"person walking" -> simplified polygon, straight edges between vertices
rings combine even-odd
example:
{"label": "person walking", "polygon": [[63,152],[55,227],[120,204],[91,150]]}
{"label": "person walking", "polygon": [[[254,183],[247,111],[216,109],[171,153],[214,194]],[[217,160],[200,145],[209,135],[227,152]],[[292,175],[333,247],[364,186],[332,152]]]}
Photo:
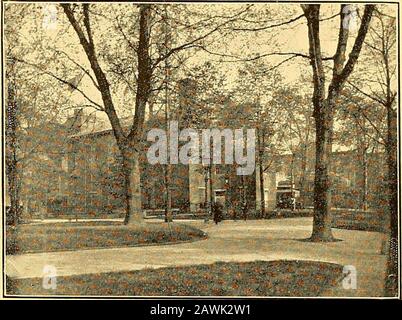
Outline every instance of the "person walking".
{"label": "person walking", "polygon": [[219,203],[215,203],[212,205],[213,219],[216,225],[217,224],[223,220],[223,209],[221,204]]}

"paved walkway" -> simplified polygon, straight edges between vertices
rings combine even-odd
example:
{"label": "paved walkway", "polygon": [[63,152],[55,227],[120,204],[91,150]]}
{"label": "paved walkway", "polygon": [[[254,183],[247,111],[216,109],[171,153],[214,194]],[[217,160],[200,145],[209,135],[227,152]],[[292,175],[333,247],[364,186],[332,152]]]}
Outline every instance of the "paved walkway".
{"label": "paved walkway", "polygon": [[344,241],[329,243],[314,243],[299,241],[310,236],[312,225],[312,218],[285,219],[249,221],[225,221],[216,226],[210,222],[206,224],[201,221],[190,221],[186,222],[205,230],[209,234],[209,238],[205,240],[174,245],[102,249],[96,249],[62,252],[27,254],[6,257],[6,271],[9,276],[19,278],[42,277],[44,265],[51,265],[56,267],[58,276],[120,271],[140,270],[146,268],[157,268],[169,266],[211,263],[218,261],[241,261],[291,259],[315,260],[355,266],[357,273],[357,289],[344,290],[341,285],[325,292],[324,296],[381,296],[383,292],[383,281],[385,272],[386,256],[381,254],[382,235],[374,232],[354,231],[334,229],[334,236]]}

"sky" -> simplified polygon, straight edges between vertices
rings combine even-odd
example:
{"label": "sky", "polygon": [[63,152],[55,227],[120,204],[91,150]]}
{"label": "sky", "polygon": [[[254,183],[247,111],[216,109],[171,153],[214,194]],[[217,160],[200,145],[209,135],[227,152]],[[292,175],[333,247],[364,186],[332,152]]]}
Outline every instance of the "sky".
{"label": "sky", "polygon": [[[238,32],[233,36],[218,39],[209,49],[214,52],[233,55],[244,58],[275,52],[292,52],[308,54],[308,39],[306,22],[304,17],[294,22],[294,23],[279,27],[257,32]],[[60,7],[49,4],[43,4],[42,15],[32,15],[32,20],[39,19],[36,24],[42,26],[45,41],[57,48],[63,49],[77,62],[90,70],[87,58],[80,47],[77,36],[70,26],[67,30],[61,27],[70,25]],[[299,4],[274,4],[254,4],[254,10],[256,17],[250,16],[249,19],[267,19],[266,26],[289,20],[302,14],[302,10]],[[233,62],[231,58],[222,58],[203,52],[199,52],[188,60],[188,66],[201,65],[208,61],[212,61],[219,66],[219,70],[226,78],[227,89],[233,89],[236,80],[238,68],[242,62]],[[301,76],[311,77],[311,69],[306,58],[296,58],[279,67],[278,71],[282,74],[285,83],[302,87],[311,90],[310,84],[301,83]],[[331,56],[335,52],[339,23],[339,17],[320,22],[322,51],[324,55]],[[240,9],[244,4],[193,4],[188,4],[189,8],[195,12],[204,12],[214,14],[227,15]],[[100,94],[94,87],[90,79],[86,75],[78,86],[92,99],[101,104]],[[339,11],[339,4],[323,4],[321,8],[321,15],[323,19],[333,16]],[[77,105],[87,103],[79,92],[73,92],[70,97],[71,101]],[[285,56],[273,56],[261,59],[271,65],[275,65],[283,60]],[[98,26],[94,32],[108,34],[107,26]],[[352,28],[348,51],[352,45],[357,28]],[[115,103],[118,105],[124,103],[115,95]],[[97,117],[106,119],[105,114],[101,113]],[[352,18],[351,25],[356,26],[355,22]],[[358,6],[358,10],[363,10],[363,6]],[[26,35],[28,43],[31,35]],[[220,58],[224,60],[229,62],[219,62]]]}
{"label": "sky", "polygon": [[[293,23],[285,26],[257,32],[240,32],[234,37],[221,39],[210,47],[211,51],[226,54],[230,54],[244,58],[274,52],[293,52],[308,53],[307,27],[304,18]],[[53,5],[46,5],[43,10],[43,26],[50,42],[54,42],[56,46],[68,51],[69,44],[78,44],[78,39],[71,29],[66,33],[60,34],[60,18],[63,24],[67,23],[63,13],[58,9],[56,21],[53,20],[54,12]],[[272,4],[268,5],[255,4],[255,8],[259,11],[267,10],[272,15],[272,19],[268,24],[286,21],[301,14],[302,10],[298,4]],[[296,58],[278,68],[287,83],[298,83],[301,75],[311,71],[305,58]],[[338,23],[338,19],[335,18],[321,23],[321,37],[323,52],[333,54],[335,50]],[[244,4],[211,4],[202,7],[198,4],[189,4],[193,10],[200,10],[223,14],[239,9]],[[229,89],[233,84],[237,75],[237,69],[242,62],[224,62],[219,64],[219,68],[226,77]],[[208,61],[218,62],[221,58],[204,52],[200,52],[189,60],[189,65],[202,64]],[[339,5],[327,4],[322,7],[322,17],[330,17],[338,11]],[[86,76],[80,85],[95,98],[99,99],[99,94],[93,92],[91,82]],[[261,58],[268,64],[275,65],[284,60],[285,56],[273,56],[266,58]],[[82,65],[89,66],[85,54],[77,54],[73,50],[70,54]],[[230,58],[223,58],[224,61],[234,61]],[[46,26],[48,21],[55,21]],[[74,99],[80,99],[79,97],[74,95]]]}

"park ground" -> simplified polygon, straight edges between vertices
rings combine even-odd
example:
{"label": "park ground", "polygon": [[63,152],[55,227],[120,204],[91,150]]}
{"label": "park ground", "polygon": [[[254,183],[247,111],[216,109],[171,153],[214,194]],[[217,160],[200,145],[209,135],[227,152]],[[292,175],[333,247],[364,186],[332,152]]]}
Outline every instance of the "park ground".
{"label": "park ground", "polygon": [[[383,297],[386,257],[382,252],[384,236],[379,232],[333,229],[334,236],[341,241],[326,243],[315,243],[302,241],[310,236],[312,227],[312,218],[287,218],[281,219],[241,221],[224,221],[217,225],[200,221],[186,221],[185,223],[205,231],[208,235],[207,239],[187,243],[138,247],[130,247],[21,254],[6,256],[6,274],[26,288],[29,283],[41,283],[44,265],[55,266],[61,285],[74,278],[78,282],[91,281],[91,277],[100,277],[104,275],[110,278],[111,283],[117,278],[124,281],[130,281],[130,277],[137,274],[137,285],[139,275],[160,276],[161,270],[171,270],[175,267],[182,272],[199,272],[196,266],[208,272],[223,273],[221,269],[237,273],[247,270],[260,270],[258,281],[270,281],[269,275],[275,274],[281,266],[286,266],[281,274],[276,275],[280,278],[291,272],[303,271],[298,275],[297,283],[302,284],[306,282],[311,285],[318,280],[308,276],[310,262],[318,271],[328,263],[326,272],[317,276],[324,277],[329,273],[333,273],[329,282],[324,281],[320,290],[316,290],[316,294],[322,296]],[[356,271],[357,280],[355,289],[342,287],[342,270],[344,266],[352,266]],[[228,295],[242,295],[242,292],[229,291]],[[26,293],[36,294],[35,290]],[[287,264],[282,261],[293,261]],[[303,264],[299,261],[310,261]],[[213,282],[213,277],[207,281]],[[303,290],[298,294],[303,296]]]}

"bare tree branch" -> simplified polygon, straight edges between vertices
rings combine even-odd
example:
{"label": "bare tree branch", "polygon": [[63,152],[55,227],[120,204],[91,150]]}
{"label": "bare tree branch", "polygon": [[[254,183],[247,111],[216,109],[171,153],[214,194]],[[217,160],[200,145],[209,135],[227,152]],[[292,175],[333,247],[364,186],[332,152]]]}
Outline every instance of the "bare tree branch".
{"label": "bare tree branch", "polygon": [[123,30],[121,26],[117,17],[116,16],[117,28],[120,32],[130,48],[135,52],[133,53],[137,53],[137,46],[132,43]]}
{"label": "bare tree branch", "polygon": [[118,144],[122,145],[126,139],[115,109],[110,91],[110,87],[105,74],[101,68],[98,62],[95,51],[91,30],[89,17],[88,4],[83,4],[84,16],[84,23],[88,36],[88,40],[85,36],[84,32],[75,17],[73,11],[70,6],[70,4],[62,3],[61,5],[67,17],[74,29],[87,56],[98,83],[104,105],[104,109],[109,119]]}
{"label": "bare tree branch", "polygon": [[253,32],[265,30],[273,28],[278,27],[285,25],[290,24],[304,17],[304,14],[302,14],[298,16],[289,20],[279,23],[261,27],[253,28],[232,28],[233,31],[249,31]]}
{"label": "bare tree branch", "polygon": [[229,19],[218,25],[216,27],[202,35],[188,42],[176,47],[169,50],[166,54],[162,55],[154,61],[152,68],[153,69],[161,62],[165,60],[170,57],[173,53],[186,49],[187,49],[198,42],[205,39],[222,28],[223,27],[234,21],[241,15],[249,10],[249,7],[246,7],[245,9],[235,14],[229,18]]}
{"label": "bare tree branch", "polygon": [[385,106],[387,102],[371,94],[367,93],[351,82],[349,81],[346,82],[353,87],[356,90],[360,93],[374,101],[380,104]]}
{"label": "bare tree branch", "polygon": [[369,26],[370,21],[374,10],[376,5],[365,5],[365,8],[360,27],[351,52],[350,52],[348,60],[345,66],[342,71],[339,75],[339,84],[341,87],[353,70],[356,63],[366,36]]}
{"label": "bare tree branch", "polygon": [[92,104],[97,107],[99,111],[104,111],[103,106],[102,106],[93,100],[74,84],[68,81],[63,79],[49,71],[45,70],[44,70],[39,66],[21,59],[15,58],[13,58],[14,60],[31,66],[37,69],[43,74],[45,74],[51,77],[52,77],[62,83],[67,85],[71,88],[78,91],[80,94]]}
{"label": "bare tree branch", "polygon": [[73,59],[65,52],[61,50],[57,49],[55,51],[56,53],[60,53],[67,57],[69,60],[70,61],[78,67],[86,74],[88,75],[95,87],[99,90],[99,87],[97,82],[96,81],[87,69],[86,69],[81,65],[78,63]]}

